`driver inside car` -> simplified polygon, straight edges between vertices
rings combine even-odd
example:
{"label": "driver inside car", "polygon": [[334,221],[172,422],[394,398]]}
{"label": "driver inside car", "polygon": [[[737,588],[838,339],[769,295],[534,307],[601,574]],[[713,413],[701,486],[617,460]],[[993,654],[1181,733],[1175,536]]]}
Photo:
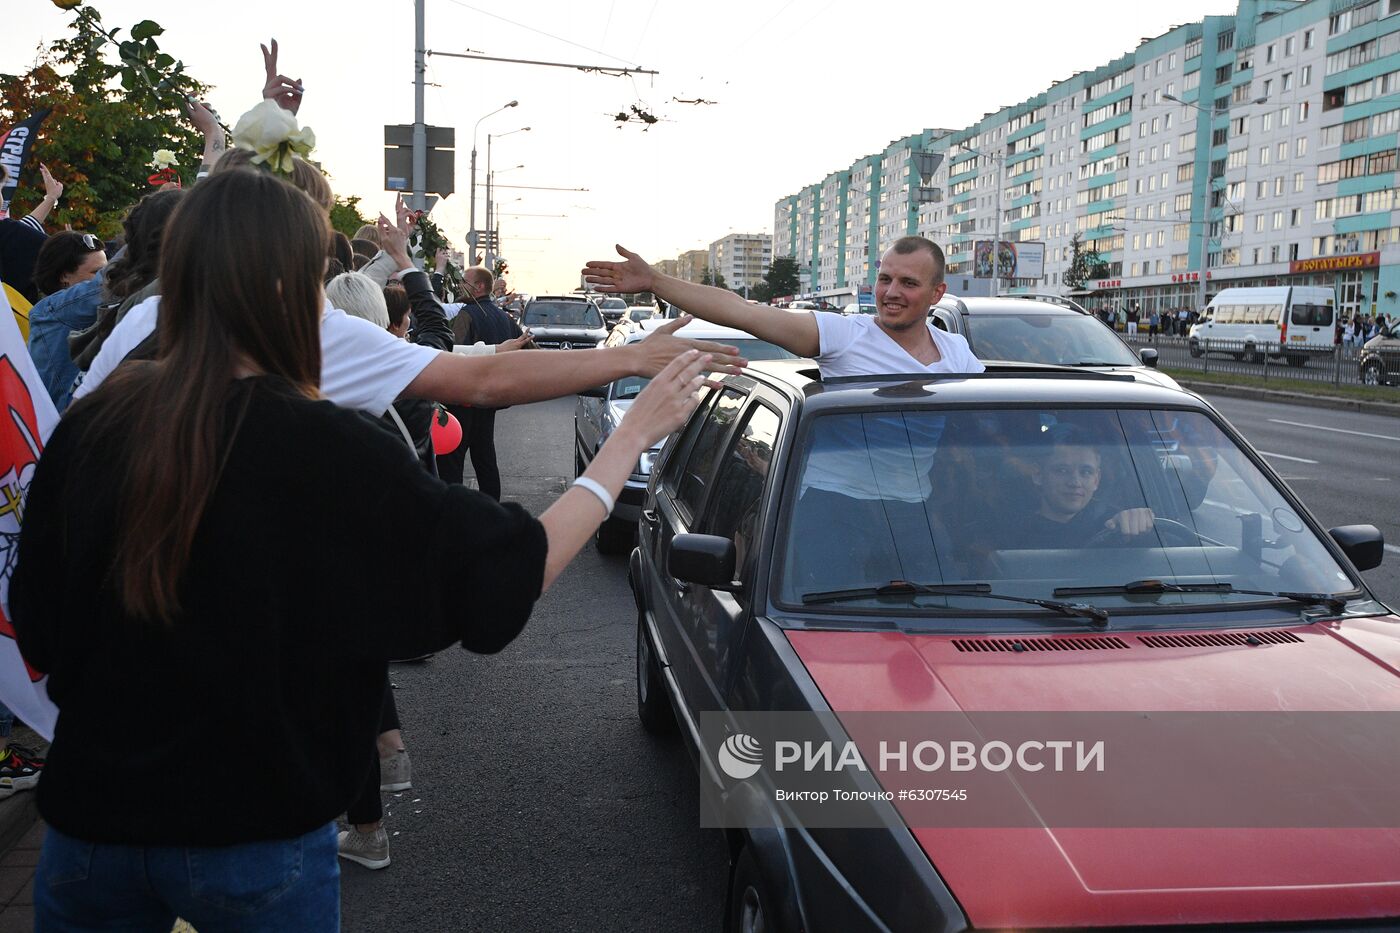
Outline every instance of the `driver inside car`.
{"label": "driver inside car", "polygon": [[1096,539],[1109,544],[1113,533],[1130,541],[1153,529],[1155,517],[1150,508],[1119,509],[1103,501],[1098,495],[1103,477],[1100,452],[1083,430],[1071,425],[1059,425],[1048,432],[1049,445],[1031,477],[1039,496],[1038,507],[1017,526],[1018,545],[1027,548],[1064,548],[1083,547]]}

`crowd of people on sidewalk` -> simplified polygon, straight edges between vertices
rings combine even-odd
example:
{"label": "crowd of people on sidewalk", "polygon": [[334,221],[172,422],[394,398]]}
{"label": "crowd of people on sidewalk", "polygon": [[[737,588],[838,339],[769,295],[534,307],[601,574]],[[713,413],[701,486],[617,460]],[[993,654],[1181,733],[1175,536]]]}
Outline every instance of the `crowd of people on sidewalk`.
{"label": "crowd of people on sidewalk", "polygon": [[1131,302],[1118,306],[1105,305],[1094,313],[1105,325],[1131,336],[1143,334],[1154,340],[1157,336],[1187,336],[1190,329],[1200,318],[1200,313],[1196,308],[1181,306],[1143,311],[1139,302]]}
{"label": "crowd of people on sidewalk", "polygon": [[[639,456],[688,417],[706,372],[734,372],[743,362],[732,348],[677,336],[679,319],[637,345],[578,356],[527,352],[529,338],[490,301],[494,279],[483,267],[465,270],[469,293],[456,303],[408,246],[414,218],[405,208],[348,238],[330,229],[331,186],[303,153],[271,160],[233,134],[233,149],[209,108],[191,100],[190,117],[206,135],[206,162],[193,186],[164,185],[131,206],[115,244],[79,231],[45,232],[63,185],[42,169],[46,199],[26,217],[0,220],[0,278],[29,315],[28,347],[60,419],[30,480],[10,588],[10,619],[26,661],[45,674],[59,717],[47,758],[0,743],[0,796],[37,785],[40,811],[49,827],[35,883],[38,929],[169,928],[178,915],[201,929],[337,929],[340,856],[374,868],[390,863],[379,794],[412,786],[409,760],[387,675],[390,660],[420,658],[455,644],[484,654],[502,650],[526,623],[532,606],[604,520]],[[538,518],[501,499],[492,435],[497,408],[566,395],[631,374],[652,380],[585,473]],[[265,54],[264,101],[295,124],[301,85],[277,73],[275,44]],[[280,763],[254,782],[227,764],[230,749],[257,748]],[[433,448],[433,426],[446,423],[445,406],[460,413],[466,444],[455,457]],[[147,737],[139,756],[110,721],[114,701]],[[472,457],[480,492],[462,485],[465,456]]]}

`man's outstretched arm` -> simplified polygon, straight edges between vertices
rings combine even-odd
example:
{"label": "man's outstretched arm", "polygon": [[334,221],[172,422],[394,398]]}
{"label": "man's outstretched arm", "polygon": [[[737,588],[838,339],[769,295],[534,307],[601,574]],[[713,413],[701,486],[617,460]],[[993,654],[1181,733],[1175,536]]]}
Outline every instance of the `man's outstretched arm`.
{"label": "man's outstretched arm", "polygon": [[816,357],[820,350],[818,325],[812,313],[796,313],[748,302],[729,290],[689,282],[657,272],[638,255],[618,245],[617,252],[624,258],[623,262],[589,261],[583,270],[586,281],[601,292],[614,293],[650,292],[702,319],[713,323],[742,330],[802,357]]}
{"label": "man's outstretched arm", "polygon": [[402,398],[423,398],[478,407],[495,408],[567,396],[629,376],[653,377],[676,357],[692,349],[712,355],[715,372],[737,373],[746,362],[733,346],[675,336],[674,332],[691,319],[683,318],[664,325],[642,341],[618,347],[579,351],[529,351],[477,356],[441,353],[400,393]]}

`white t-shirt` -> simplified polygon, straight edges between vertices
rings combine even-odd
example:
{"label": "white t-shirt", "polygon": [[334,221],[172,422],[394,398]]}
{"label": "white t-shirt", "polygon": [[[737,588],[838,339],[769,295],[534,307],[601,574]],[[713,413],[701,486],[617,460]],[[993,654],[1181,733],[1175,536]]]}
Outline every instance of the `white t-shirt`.
{"label": "white t-shirt", "polygon": [[[326,303],[322,321],[322,365],[321,392],[328,399],[345,408],[360,410],[376,416],[382,415],[406,388],[439,354],[438,350],[409,343],[361,318],[352,316]],[[157,295],[132,308],[110,335],[74,394],[75,400],[91,393],[134,348],[156,329],[159,299]]]}
{"label": "white t-shirt", "polygon": [[921,364],[891,338],[880,326],[873,315],[843,315],[827,312],[809,312],[815,315],[819,333],[819,354],[816,358],[823,376],[832,377],[916,373],[982,373],[986,368],[972,353],[966,339],[961,336],[948,333],[929,324],[928,329],[942,359],[929,365]]}

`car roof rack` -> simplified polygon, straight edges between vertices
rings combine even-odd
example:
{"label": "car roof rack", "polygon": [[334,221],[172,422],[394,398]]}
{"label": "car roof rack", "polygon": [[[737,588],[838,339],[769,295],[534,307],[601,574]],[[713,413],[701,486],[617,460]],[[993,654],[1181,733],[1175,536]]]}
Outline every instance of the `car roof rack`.
{"label": "car roof rack", "polygon": [[1069,298],[1060,295],[1036,293],[1027,293],[1025,294],[1014,294],[999,296],[1009,298],[1044,301],[1072,309],[1082,314],[1091,315],[1089,311],[1077,302]]}

